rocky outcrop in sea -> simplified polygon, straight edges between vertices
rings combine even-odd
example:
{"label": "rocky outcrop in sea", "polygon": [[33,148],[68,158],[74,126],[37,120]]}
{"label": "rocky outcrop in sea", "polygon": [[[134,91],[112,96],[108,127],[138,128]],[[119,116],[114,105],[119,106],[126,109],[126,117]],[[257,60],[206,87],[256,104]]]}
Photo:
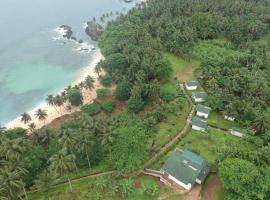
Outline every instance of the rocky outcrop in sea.
{"label": "rocky outcrop in sea", "polygon": [[104,31],[104,29],[101,25],[96,22],[97,21],[92,20],[92,21],[87,22],[87,26],[85,30],[86,34],[90,36],[93,41],[97,41],[98,39]]}

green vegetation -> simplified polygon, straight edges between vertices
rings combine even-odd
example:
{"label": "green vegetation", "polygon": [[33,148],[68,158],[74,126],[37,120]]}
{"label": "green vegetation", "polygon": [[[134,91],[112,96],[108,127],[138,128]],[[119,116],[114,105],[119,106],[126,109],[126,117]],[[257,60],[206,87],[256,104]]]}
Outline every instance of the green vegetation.
{"label": "green vegetation", "polygon": [[111,76],[107,74],[108,75],[105,75],[101,77],[100,76],[100,81],[102,85],[107,87],[112,85],[112,77]]}
{"label": "green vegetation", "polygon": [[[26,130],[1,130],[0,141],[0,157],[1,161],[0,176],[0,198],[16,199],[28,188],[46,187],[46,192],[41,191],[29,194],[31,199],[48,199],[48,197],[62,199],[73,199],[75,195],[80,194],[82,199],[156,199],[158,193],[163,194],[163,189],[152,184],[146,185],[145,181],[154,181],[139,177],[131,178],[130,174],[137,169],[149,158],[176,135],[184,125],[191,107],[179,88],[179,83],[192,78],[197,78],[208,97],[206,102],[214,111],[209,120],[212,125],[226,129],[232,124],[223,120],[215,113],[235,117],[237,123],[257,134],[240,139],[218,129],[210,129],[210,132],[202,133],[191,131],[175,146],[182,149],[187,148],[200,154],[213,164],[213,171],[217,171],[223,182],[227,199],[269,199],[270,129],[270,83],[269,79],[270,59],[269,31],[270,5],[269,0],[260,1],[250,0],[207,0],[203,1],[191,0],[149,0],[140,4],[125,15],[120,15],[113,21],[106,23],[106,29],[99,39],[99,45],[105,58],[95,69],[99,76],[102,69],[108,73],[100,79],[106,87],[116,82],[116,90],[102,89],[97,90],[97,98],[93,104],[82,107],[82,111],[72,115],[56,129],[46,129],[36,130],[27,113],[22,113],[22,121],[29,126],[32,137],[26,137]],[[81,106],[83,101],[82,90],[92,90],[95,79],[88,76],[83,82],[73,87],[69,86],[64,92],[56,96],[48,95],[47,102],[61,112],[62,105],[73,106]],[[101,169],[116,169],[119,177],[97,180],[87,178],[75,181],[69,180],[81,173],[85,175],[93,172],[102,165]],[[47,114],[45,110],[39,109],[35,116],[42,121],[46,120]],[[167,156],[163,156],[153,167],[159,169]],[[68,180],[69,184],[54,186],[47,183],[57,183]],[[142,187],[136,186],[136,179],[140,179]],[[123,175],[129,178],[123,179]]]}
{"label": "green vegetation", "polygon": [[175,98],[177,93],[177,89],[175,84],[166,84],[162,86],[160,93],[162,99],[166,101],[170,101],[174,99]]}
{"label": "green vegetation", "polygon": [[82,112],[86,113],[92,116],[100,112],[101,110],[101,109],[100,105],[96,103],[91,103],[93,104],[89,104],[82,106],[81,111],[82,109]]}
{"label": "green vegetation", "polygon": [[51,198],[52,199],[63,199],[70,200],[75,198],[88,199],[96,199],[98,195],[100,198],[105,200],[122,199],[122,195],[127,195],[124,199],[131,200],[135,200],[139,199],[144,200],[153,200],[157,198],[157,194],[153,195],[145,195],[145,186],[151,188],[157,188],[153,190],[158,190],[160,194],[170,191],[166,188],[160,187],[157,183],[158,179],[153,179],[146,177],[138,177],[134,179],[124,179],[113,175],[111,176],[102,177],[96,178],[85,178],[81,180],[75,181],[72,183],[73,187],[73,193],[69,192],[68,185],[64,184],[53,188],[50,192],[42,191],[34,193],[29,193],[27,198],[32,199],[39,200]]}
{"label": "green vegetation", "polygon": [[74,106],[78,106],[82,105],[83,101],[83,97],[81,92],[80,90],[76,88],[73,88],[69,90],[67,96],[68,94],[68,99],[71,105]]}

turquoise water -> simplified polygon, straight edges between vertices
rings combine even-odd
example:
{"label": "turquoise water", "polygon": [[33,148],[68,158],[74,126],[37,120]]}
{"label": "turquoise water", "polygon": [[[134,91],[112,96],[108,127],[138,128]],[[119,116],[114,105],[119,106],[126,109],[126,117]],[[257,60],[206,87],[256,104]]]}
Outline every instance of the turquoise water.
{"label": "turquoise water", "polygon": [[83,68],[90,62],[94,55],[94,51],[82,53],[78,51],[80,44],[62,39],[56,29],[59,26],[64,24],[72,26],[74,34],[78,39],[82,39],[91,46],[96,46],[95,42],[91,41],[89,37],[84,32],[84,23],[93,17],[99,18],[104,13],[119,11],[125,12],[136,4],[139,0],[127,4],[119,0],[56,0],[29,0],[25,1],[17,0],[1,0],[0,3],[0,98],[0,123],[5,124],[18,116],[22,113],[30,110],[42,103],[48,94],[54,94],[61,90],[75,79]]}

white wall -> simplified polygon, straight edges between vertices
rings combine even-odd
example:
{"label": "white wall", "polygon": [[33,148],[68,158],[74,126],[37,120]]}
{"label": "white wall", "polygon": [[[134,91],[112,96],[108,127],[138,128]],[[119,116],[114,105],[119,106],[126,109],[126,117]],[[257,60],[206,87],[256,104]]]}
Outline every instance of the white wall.
{"label": "white wall", "polygon": [[203,132],[205,131],[205,129],[194,125],[192,125],[192,129],[195,130]]}
{"label": "white wall", "polygon": [[190,183],[186,185],[186,184],[183,183],[177,179],[170,175],[169,176],[168,178],[175,182],[177,184],[183,187],[187,190],[189,190],[193,187],[192,186]]}
{"label": "white wall", "polygon": [[198,103],[200,102],[204,102],[206,100],[202,98],[197,98],[193,97],[194,101]]}
{"label": "white wall", "polygon": [[185,85],[187,90],[196,90],[197,88],[197,86],[189,86]]}
{"label": "white wall", "polygon": [[231,134],[239,137],[243,137],[244,135],[245,134],[232,130],[230,130],[230,132]]}
{"label": "white wall", "polygon": [[197,116],[201,117],[208,118],[208,114],[207,114],[197,111]]}

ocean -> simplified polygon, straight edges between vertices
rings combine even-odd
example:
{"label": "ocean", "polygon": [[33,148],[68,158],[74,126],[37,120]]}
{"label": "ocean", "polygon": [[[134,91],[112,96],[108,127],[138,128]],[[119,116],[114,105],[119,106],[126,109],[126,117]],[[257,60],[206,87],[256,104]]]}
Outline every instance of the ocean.
{"label": "ocean", "polygon": [[[125,13],[141,0],[135,0],[131,3],[126,3],[122,0],[36,0],[29,0],[25,1],[17,0],[1,0],[0,3],[0,100],[0,123],[4,125],[17,117],[22,113],[32,110],[45,101],[47,94],[55,94],[63,89],[78,77],[83,69],[94,58],[95,50],[97,43],[93,41],[85,33],[85,23],[94,17],[98,19],[105,13],[116,12]],[[68,25],[72,27],[73,34],[76,38],[84,41],[83,44],[62,38],[61,31],[58,27],[62,25]],[[81,48],[86,48],[90,51],[82,51]]]}

